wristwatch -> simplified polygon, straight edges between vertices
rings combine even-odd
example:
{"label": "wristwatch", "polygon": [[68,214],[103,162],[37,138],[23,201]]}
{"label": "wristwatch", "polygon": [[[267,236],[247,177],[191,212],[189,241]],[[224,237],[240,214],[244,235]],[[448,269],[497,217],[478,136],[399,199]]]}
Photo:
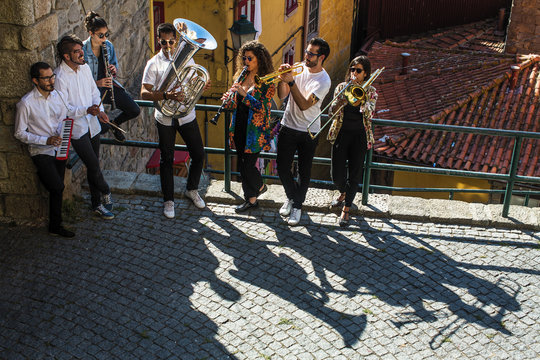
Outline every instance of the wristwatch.
{"label": "wristwatch", "polygon": [[165,90],[163,93],[163,100],[167,100],[167,93]]}
{"label": "wristwatch", "polygon": [[295,83],[295,81],[293,80],[289,82],[288,83],[289,87],[292,87]]}

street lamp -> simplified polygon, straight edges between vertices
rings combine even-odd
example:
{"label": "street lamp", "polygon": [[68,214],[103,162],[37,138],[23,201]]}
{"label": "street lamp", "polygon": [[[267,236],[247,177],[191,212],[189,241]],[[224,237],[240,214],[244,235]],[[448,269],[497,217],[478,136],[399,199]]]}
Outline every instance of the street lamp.
{"label": "street lamp", "polygon": [[235,21],[232,26],[229,30],[230,32],[233,45],[233,48],[228,47],[227,43],[227,39],[224,40],[224,44],[225,48],[224,55],[225,64],[229,64],[228,63],[233,60],[229,58],[227,54],[227,49],[232,50],[234,54],[239,50],[244,43],[251,40],[254,40],[257,32],[252,22],[248,20],[246,15],[241,15],[239,20]]}

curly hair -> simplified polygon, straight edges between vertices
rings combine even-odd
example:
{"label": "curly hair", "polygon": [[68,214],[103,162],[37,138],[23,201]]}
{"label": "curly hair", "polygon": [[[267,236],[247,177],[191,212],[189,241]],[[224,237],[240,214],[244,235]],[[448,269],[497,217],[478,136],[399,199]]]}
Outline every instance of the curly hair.
{"label": "curly hair", "polygon": [[256,40],[255,40],[244,43],[240,49],[236,58],[236,66],[237,70],[234,77],[237,78],[240,74],[244,66],[244,62],[242,58],[247,51],[251,51],[256,57],[258,62],[258,74],[256,75],[262,76],[271,73],[274,69],[271,56],[265,46],[261,43]]}
{"label": "curly hair", "polygon": [[350,63],[345,77],[345,81],[348,82],[350,79],[350,68],[354,66],[359,64],[363,67],[365,74],[365,80],[367,80],[371,75],[371,65],[370,61],[367,56],[363,55],[354,58]]}
{"label": "curly hair", "polygon": [[103,28],[104,27],[108,27],[107,22],[97,13],[93,11],[89,11],[86,16],[84,20],[86,30],[89,32],[95,32],[99,29]]}

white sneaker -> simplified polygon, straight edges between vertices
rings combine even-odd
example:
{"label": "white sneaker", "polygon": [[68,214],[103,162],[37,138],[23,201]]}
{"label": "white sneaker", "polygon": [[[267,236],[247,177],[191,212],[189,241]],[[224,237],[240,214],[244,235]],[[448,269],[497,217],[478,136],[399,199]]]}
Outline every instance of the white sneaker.
{"label": "white sneaker", "polygon": [[188,190],[190,191],[185,191],[184,195],[191,200],[196,207],[200,209],[206,208],[205,207],[206,205],[204,201],[200,196],[197,190]]}
{"label": "white sneaker", "polygon": [[290,216],[288,220],[288,224],[292,226],[293,226],[297,225],[300,221],[301,217],[301,209],[299,209],[293,208],[291,212]]}
{"label": "white sneaker", "polygon": [[164,216],[170,219],[174,218],[175,216],[174,201],[165,201],[164,204],[164,208],[163,212]]}
{"label": "white sneaker", "polygon": [[292,199],[288,199],[282,206],[279,211],[279,214],[282,216],[288,216],[291,212],[292,207],[293,205],[293,201]]}

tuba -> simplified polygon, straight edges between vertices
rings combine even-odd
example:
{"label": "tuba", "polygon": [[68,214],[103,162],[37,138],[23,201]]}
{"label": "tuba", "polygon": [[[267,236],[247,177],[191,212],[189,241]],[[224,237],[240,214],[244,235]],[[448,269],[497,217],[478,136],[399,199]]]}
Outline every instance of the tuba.
{"label": "tuba", "polygon": [[181,101],[167,99],[154,102],[154,106],[162,113],[166,116],[175,117],[183,117],[190,113],[202,94],[205,86],[209,80],[209,75],[207,70],[203,67],[199,65],[188,65],[188,63],[199,49],[203,48],[209,50],[214,50],[217,46],[216,41],[212,35],[202,27],[195,23],[185,19],[178,18],[174,20],[174,26],[179,35],[178,42],[173,54],[169,55],[172,61],[156,86],[156,91],[163,91],[180,90],[184,92],[184,99]]}

